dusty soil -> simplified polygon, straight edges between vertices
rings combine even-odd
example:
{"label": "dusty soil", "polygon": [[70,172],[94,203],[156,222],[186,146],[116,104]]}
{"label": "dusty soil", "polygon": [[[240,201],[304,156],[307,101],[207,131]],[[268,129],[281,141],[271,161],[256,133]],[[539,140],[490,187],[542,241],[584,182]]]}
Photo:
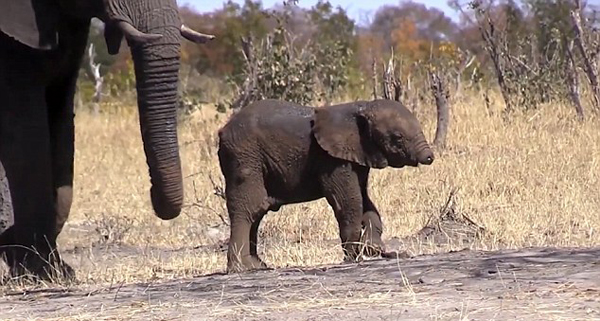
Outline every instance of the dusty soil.
{"label": "dusty soil", "polygon": [[456,252],[394,260],[377,259],[355,264],[333,265],[299,269],[290,268],[231,275],[217,274],[140,284],[117,284],[110,286],[93,286],[6,293],[0,302],[1,319],[6,320],[224,320],[498,320],[600,320],[600,247],[594,248],[535,248],[486,252],[465,250]]}

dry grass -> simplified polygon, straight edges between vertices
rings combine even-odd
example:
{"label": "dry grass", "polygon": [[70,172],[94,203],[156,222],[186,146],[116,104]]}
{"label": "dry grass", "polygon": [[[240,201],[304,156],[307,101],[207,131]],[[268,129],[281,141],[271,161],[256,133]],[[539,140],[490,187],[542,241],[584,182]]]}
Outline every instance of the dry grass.
{"label": "dry grass", "polygon": [[[416,168],[373,170],[370,188],[372,197],[382,213],[385,226],[383,238],[400,237],[417,232],[432,214],[438,212],[452,190],[456,189],[456,209],[486,228],[486,233],[472,247],[483,249],[531,246],[587,246],[600,244],[600,132],[597,121],[577,122],[570,107],[551,105],[538,111],[514,116],[509,122],[502,121],[499,104],[488,110],[479,95],[473,95],[469,99],[453,104],[448,149],[437,156],[433,165]],[[78,278],[85,284],[131,282],[203,274],[225,270],[225,253],[207,250],[195,251],[194,247],[219,243],[228,237],[229,229],[221,223],[220,215],[227,217],[223,200],[214,195],[210,175],[218,182],[221,176],[216,155],[216,132],[228,116],[217,114],[212,106],[207,106],[181,125],[179,133],[185,183],[186,201],[190,206],[174,221],[162,221],[153,215],[149,199],[149,179],[142,148],[137,117],[134,112],[118,112],[94,117],[82,111],[76,116],[75,197],[71,216],[59,241],[61,250],[82,249],[76,256],[93,263],[79,267]],[[262,236],[265,242],[263,258],[272,267],[313,265],[340,262],[342,255],[340,245],[322,242],[338,238],[337,225],[332,212],[324,200],[285,207],[279,212],[267,215],[262,226]],[[101,257],[85,249],[102,242],[123,244],[147,249],[142,256],[114,259],[108,251]],[[428,138],[432,139],[435,123],[434,107],[418,112]],[[429,253],[437,249],[426,244],[417,244],[407,249],[411,254]],[[186,249],[166,258],[159,249]],[[457,242],[448,248],[462,248]]]}

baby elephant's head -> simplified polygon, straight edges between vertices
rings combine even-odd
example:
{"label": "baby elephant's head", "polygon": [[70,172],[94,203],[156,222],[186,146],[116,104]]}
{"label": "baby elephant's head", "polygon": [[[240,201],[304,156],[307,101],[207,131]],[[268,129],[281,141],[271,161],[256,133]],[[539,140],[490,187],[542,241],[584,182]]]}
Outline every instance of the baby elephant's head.
{"label": "baby elephant's head", "polygon": [[365,140],[373,144],[384,156],[389,166],[395,167],[412,166],[418,166],[419,164],[430,165],[434,159],[434,155],[428,143],[425,138],[419,122],[415,116],[405,107],[399,102],[387,100],[379,100],[373,102],[363,110],[357,119],[361,136],[365,136]]}
{"label": "baby elephant's head", "polygon": [[383,168],[389,166],[398,168],[408,166],[429,165],[433,163],[434,155],[424,136],[422,129],[418,120],[410,111],[399,102],[388,100],[376,100],[368,102],[358,102],[321,108],[317,109],[313,130],[320,146],[332,156],[348,160],[366,166],[377,168]]}

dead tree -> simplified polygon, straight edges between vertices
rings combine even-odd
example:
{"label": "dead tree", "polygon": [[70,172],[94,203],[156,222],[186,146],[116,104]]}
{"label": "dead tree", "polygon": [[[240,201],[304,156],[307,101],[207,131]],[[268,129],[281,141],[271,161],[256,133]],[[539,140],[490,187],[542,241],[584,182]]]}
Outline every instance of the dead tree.
{"label": "dead tree", "polygon": [[577,70],[574,57],[573,52],[574,41],[572,39],[567,45],[565,49],[567,58],[566,65],[567,69],[566,72],[567,76],[567,80],[569,87],[569,93],[572,103],[574,106],[579,120],[584,120],[585,117],[583,108],[580,100],[579,81]]}
{"label": "dead tree", "polygon": [[579,0],[574,0],[574,9],[570,10],[570,14],[575,34],[575,43],[583,59],[583,67],[592,88],[594,108],[596,112],[600,112],[600,88],[598,80],[598,73],[595,64],[595,57],[590,54],[584,36],[581,20],[581,6]]}
{"label": "dead tree", "polygon": [[435,100],[437,111],[437,127],[433,144],[440,149],[446,148],[446,140],[449,124],[449,108],[448,103],[449,93],[446,87],[446,84],[442,76],[441,78],[438,72],[439,71],[429,70],[430,82],[430,87]]}
{"label": "dead tree", "polygon": [[[429,70],[427,71],[430,78],[430,87],[434,96],[437,110],[437,127],[433,144],[440,149],[445,148],[450,116],[448,103],[449,95],[446,82],[444,82],[437,71]],[[393,52],[386,66],[384,66],[382,87],[383,91],[383,98],[389,100],[401,101],[403,94],[403,85],[397,74]],[[375,76],[373,93],[376,94],[376,86],[377,82]],[[374,99],[378,98],[375,94]]]}
{"label": "dead tree", "polygon": [[254,41],[252,35],[241,38],[241,47],[245,65],[242,73],[245,77],[239,81],[235,81],[236,89],[236,95],[232,100],[226,103],[220,103],[217,108],[224,109],[226,105],[235,112],[255,101],[269,98],[283,100],[303,104],[313,103],[319,94],[318,77],[324,71],[317,65],[316,55],[312,54],[312,43],[308,40],[304,46],[299,48],[294,43],[294,35],[287,30],[284,25],[280,24],[261,41]]}
{"label": "dead tree", "polygon": [[481,35],[486,44],[485,49],[488,53],[493,63],[494,68],[498,84],[500,88],[502,96],[505,102],[505,111],[509,112],[513,110],[513,107],[511,97],[511,92],[507,83],[503,65],[502,57],[504,53],[502,52],[505,45],[506,39],[504,39],[502,35],[498,35],[496,31],[495,25],[491,20],[487,12],[479,12],[480,15],[484,15],[482,19],[478,19],[478,27]]}
{"label": "dead tree", "polygon": [[474,55],[470,55],[469,51],[466,51],[467,57],[458,67],[456,71],[455,90],[454,97],[459,98],[462,96],[462,77],[466,69],[467,69],[472,65],[476,58],[476,56]]}
{"label": "dead tree", "polygon": [[383,80],[382,87],[383,85],[383,95],[384,99],[399,101],[401,100],[402,92],[402,84],[396,75],[396,69],[395,67],[393,49],[392,54],[388,62],[387,66],[384,67]]}
{"label": "dead tree", "polygon": [[245,61],[246,77],[240,90],[238,96],[231,105],[231,109],[237,111],[241,108],[256,100],[256,87],[258,68],[258,63],[255,56],[255,50],[252,36],[241,38],[242,52]]}
{"label": "dead tree", "polygon": [[93,42],[88,49],[88,57],[89,59],[88,72],[90,76],[94,82],[94,94],[92,98],[93,106],[93,110],[94,114],[98,114],[99,110],[99,106],[102,96],[103,83],[104,79],[100,73],[100,63],[95,63],[96,55]]}
{"label": "dead tree", "polygon": [[373,89],[372,93],[373,97],[373,99],[377,99],[378,98],[378,94],[377,90],[378,86],[377,68],[377,64],[374,55],[372,58],[372,75]]}

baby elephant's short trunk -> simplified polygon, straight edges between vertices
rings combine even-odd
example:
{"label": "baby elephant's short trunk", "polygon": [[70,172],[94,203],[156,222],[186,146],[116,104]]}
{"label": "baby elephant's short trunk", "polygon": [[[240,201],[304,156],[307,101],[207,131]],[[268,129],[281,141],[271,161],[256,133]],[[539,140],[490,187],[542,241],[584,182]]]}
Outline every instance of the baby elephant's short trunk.
{"label": "baby elephant's short trunk", "polygon": [[420,153],[418,157],[418,162],[421,164],[428,165],[432,164],[434,160],[434,156],[432,151],[429,149],[427,149],[427,151]]}
{"label": "baby elephant's short trunk", "polygon": [[417,162],[420,164],[428,165],[432,164],[434,160],[434,156],[433,152],[427,143],[425,139],[424,139],[419,143],[418,143],[416,147],[417,155]]}

